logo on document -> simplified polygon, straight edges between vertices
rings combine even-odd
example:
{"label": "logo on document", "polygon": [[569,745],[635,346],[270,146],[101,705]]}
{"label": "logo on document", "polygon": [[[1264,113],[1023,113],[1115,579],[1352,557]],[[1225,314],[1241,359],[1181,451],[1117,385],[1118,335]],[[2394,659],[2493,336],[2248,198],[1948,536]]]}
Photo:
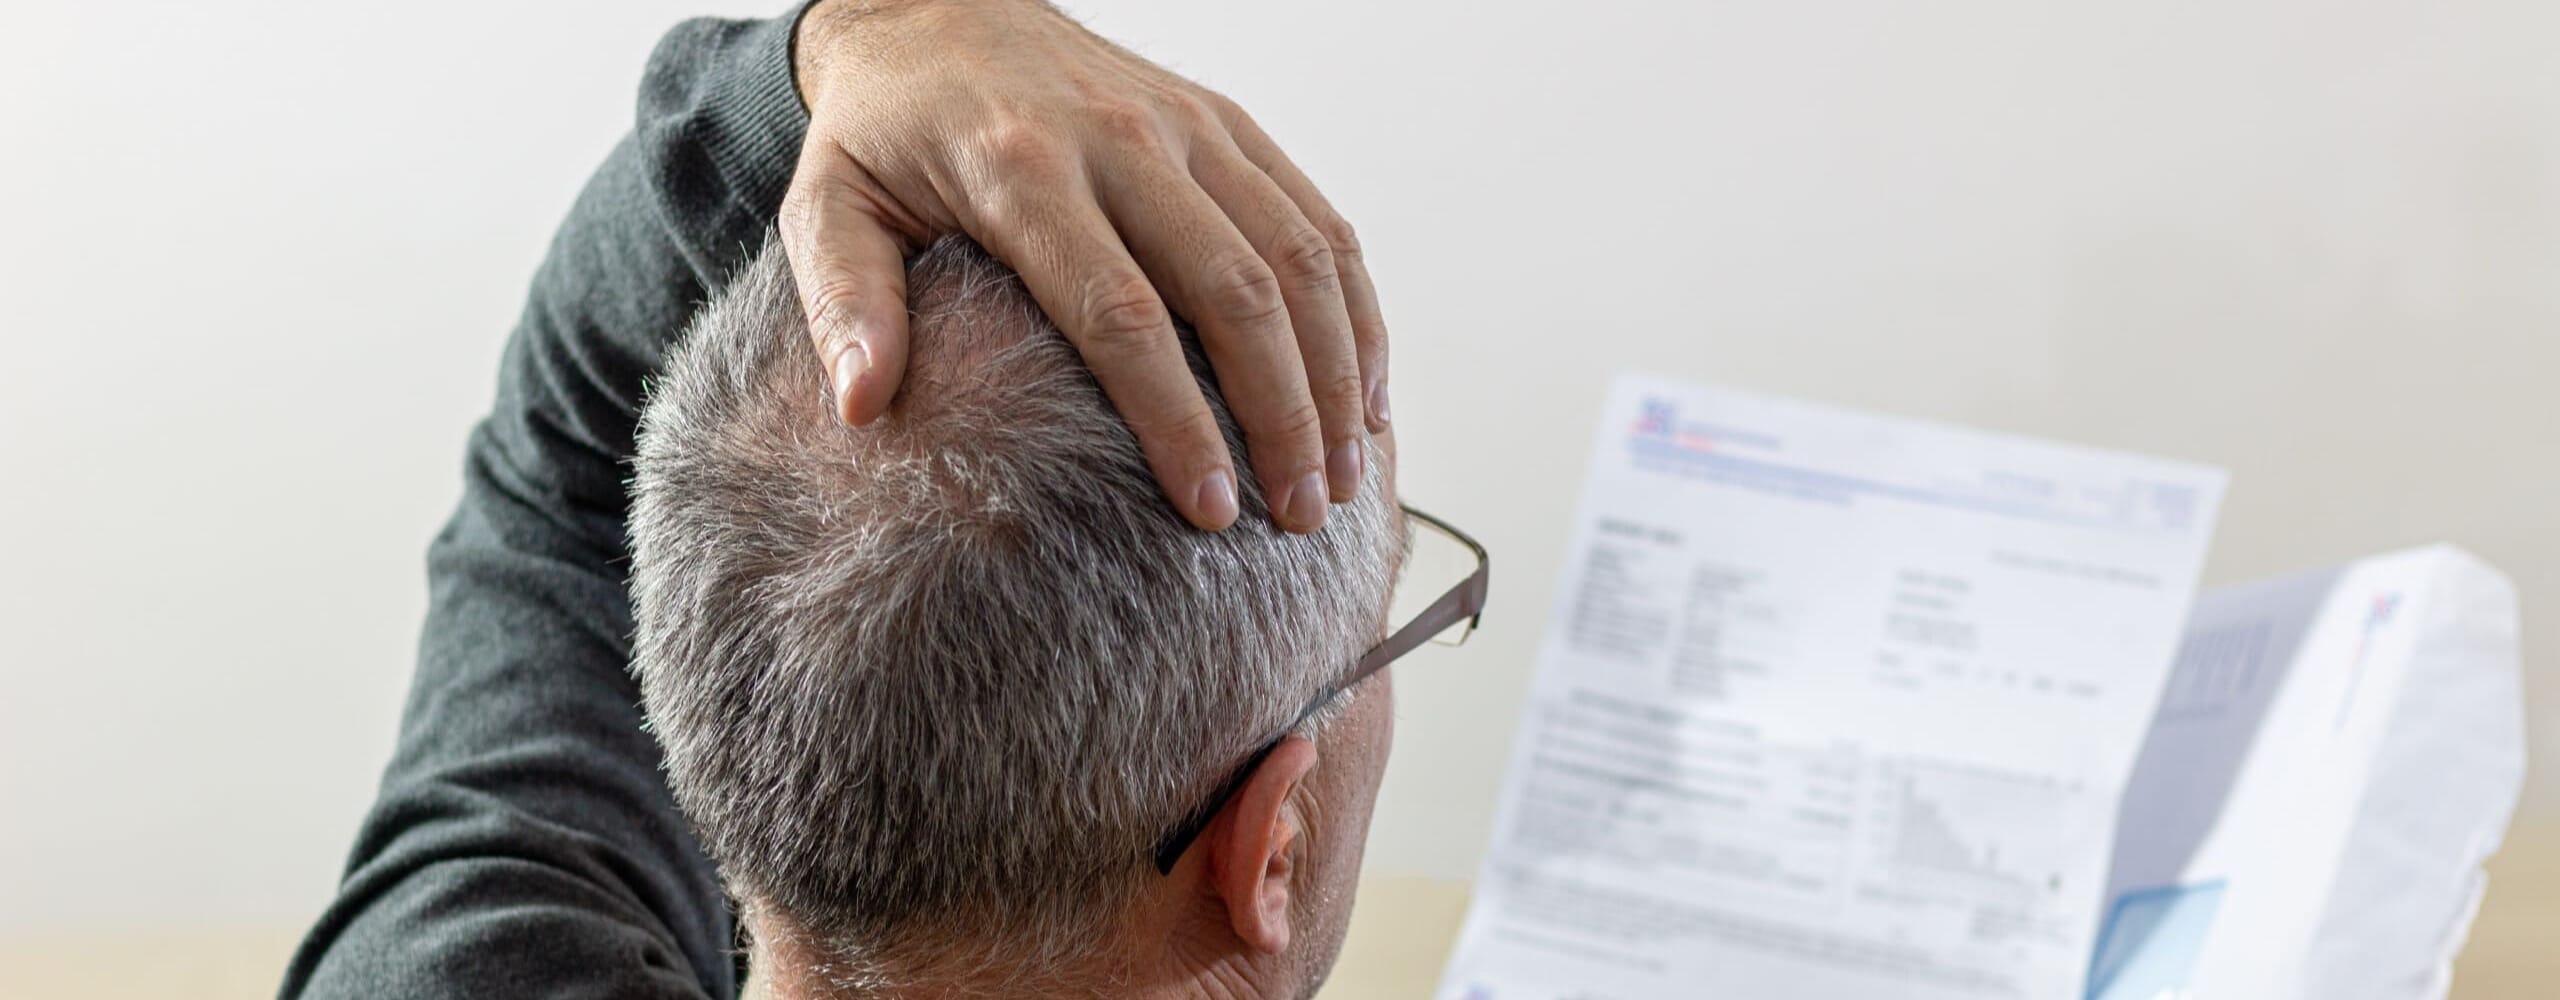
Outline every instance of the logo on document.
{"label": "logo on document", "polygon": [[1673,401],[1658,397],[1647,397],[1641,404],[1639,417],[1633,430],[1634,435],[1648,437],[1669,437],[1674,433],[1677,417],[1677,406]]}
{"label": "logo on document", "polygon": [[1779,449],[1779,441],[1774,435],[1737,426],[1682,419],[1679,404],[1672,398],[1647,396],[1640,403],[1636,419],[1630,429],[1630,443],[1644,446],[1657,454],[1699,454],[1740,449],[1775,451]]}

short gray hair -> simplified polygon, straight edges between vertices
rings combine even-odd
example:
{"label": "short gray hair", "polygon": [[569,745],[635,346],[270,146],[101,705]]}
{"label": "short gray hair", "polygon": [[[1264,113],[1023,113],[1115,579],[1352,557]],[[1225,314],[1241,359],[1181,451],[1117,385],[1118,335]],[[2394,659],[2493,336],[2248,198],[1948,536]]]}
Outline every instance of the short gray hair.
{"label": "short gray hair", "polygon": [[[1377,641],[1404,538],[1374,449],[1358,497],[1330,509],[1325,529],[1305,537],[1277,531],[1252,477],[1242,477],[1242,517],[1223,533],[1194,530],[1165,501],[1138,446],[1073,351],[1009,270],[969,242],[946,239],[911,261],[912,352],[904,385],[890,413],[863,429],[838,426],[782,253],[769,245],[697,319],[656,385],[642,419],[632,521],[637,676],[676,796],[735,894],[781,914],[845,961],[904,947],[982,941],[1034,961],[1062,961],[1108,926],[1143,882],[1154,840],[1214,792],[1220,780]],[[1187,332],[1194,372],[1238,453],[1238,435]]]}

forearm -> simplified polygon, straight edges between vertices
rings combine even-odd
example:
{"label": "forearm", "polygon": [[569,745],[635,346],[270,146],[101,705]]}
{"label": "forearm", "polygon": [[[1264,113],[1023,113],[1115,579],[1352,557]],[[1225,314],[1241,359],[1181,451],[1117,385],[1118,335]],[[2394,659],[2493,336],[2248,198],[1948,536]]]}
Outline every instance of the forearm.
{"label": "forearm", "polygon": [[495,407],[470,438],[462,502],[430,551],[431,604],[396,752],[351,856],[339,897],[314,928],[281,987],[284,997],[726,997],[733,994],[730,923],[717,882],[666,791],[626,668],[630,622],[624,587],[624,478],[644,382],[698,304],[752,253],[772,222],[806,120],[790,88],[788,17],[774,22],[692,22],[671,33],[652,57],[634,130],[597,172],[555,239],[504,355]]}

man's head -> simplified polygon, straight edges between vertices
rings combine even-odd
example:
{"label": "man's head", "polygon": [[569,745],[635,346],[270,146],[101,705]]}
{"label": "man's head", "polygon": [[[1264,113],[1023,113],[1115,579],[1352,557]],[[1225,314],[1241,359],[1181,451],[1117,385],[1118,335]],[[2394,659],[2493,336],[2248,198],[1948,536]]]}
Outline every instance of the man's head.
{"label": "man's head", "polygon": [[[1380,638],[1405,531],[1392,500],[1391,448],[1373,449],[1366,483],[1311,536],[1278,532],[1248,480],[1238,524],[1219,534],[1193,530],[1163,501],[1140,450],[1071,349],[1004,267],[967,242],[944,241],[910,264],[914,340],[902,394],[882,420],[858,429],[836,423],[779,250],[767,250],[700,316],[643,415],[633,528],[638,675],[675,792],[756,932],[757,976],[784,994],[981,990],[1142,996],[1204,974],[1285,996],[1313,989],[1338,947],[1390,727],[1384,676],[1371,681],[1257,764],[1167,877],[1151,864],[1152,848]],[[1238,437],[1206,375],[1199,380],[1233,443]]]}

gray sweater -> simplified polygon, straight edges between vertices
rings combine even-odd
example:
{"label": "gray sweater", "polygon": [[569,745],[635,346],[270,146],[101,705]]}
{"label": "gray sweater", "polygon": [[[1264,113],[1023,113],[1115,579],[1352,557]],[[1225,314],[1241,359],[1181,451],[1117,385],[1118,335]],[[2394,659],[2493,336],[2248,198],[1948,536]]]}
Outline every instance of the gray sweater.
{"label": "gray sweater", "polygon": [[627,668],[632,620],[626,593],[626,479],[643,384],[697,306],[752,254],[774,218],[807,122],[791,80],[792,15],[766,22],[692,20],[670,31],[649,59],[633,128],[599,168],[559,229],[504,353],[494,407],[469,437],[461,503],[429,549],[430,606],[394,754],[349,857],[340,890],[296,954],[279,991],[286,998],[731,998],[737,987],[732,918],[715,874],[671,798]]}

